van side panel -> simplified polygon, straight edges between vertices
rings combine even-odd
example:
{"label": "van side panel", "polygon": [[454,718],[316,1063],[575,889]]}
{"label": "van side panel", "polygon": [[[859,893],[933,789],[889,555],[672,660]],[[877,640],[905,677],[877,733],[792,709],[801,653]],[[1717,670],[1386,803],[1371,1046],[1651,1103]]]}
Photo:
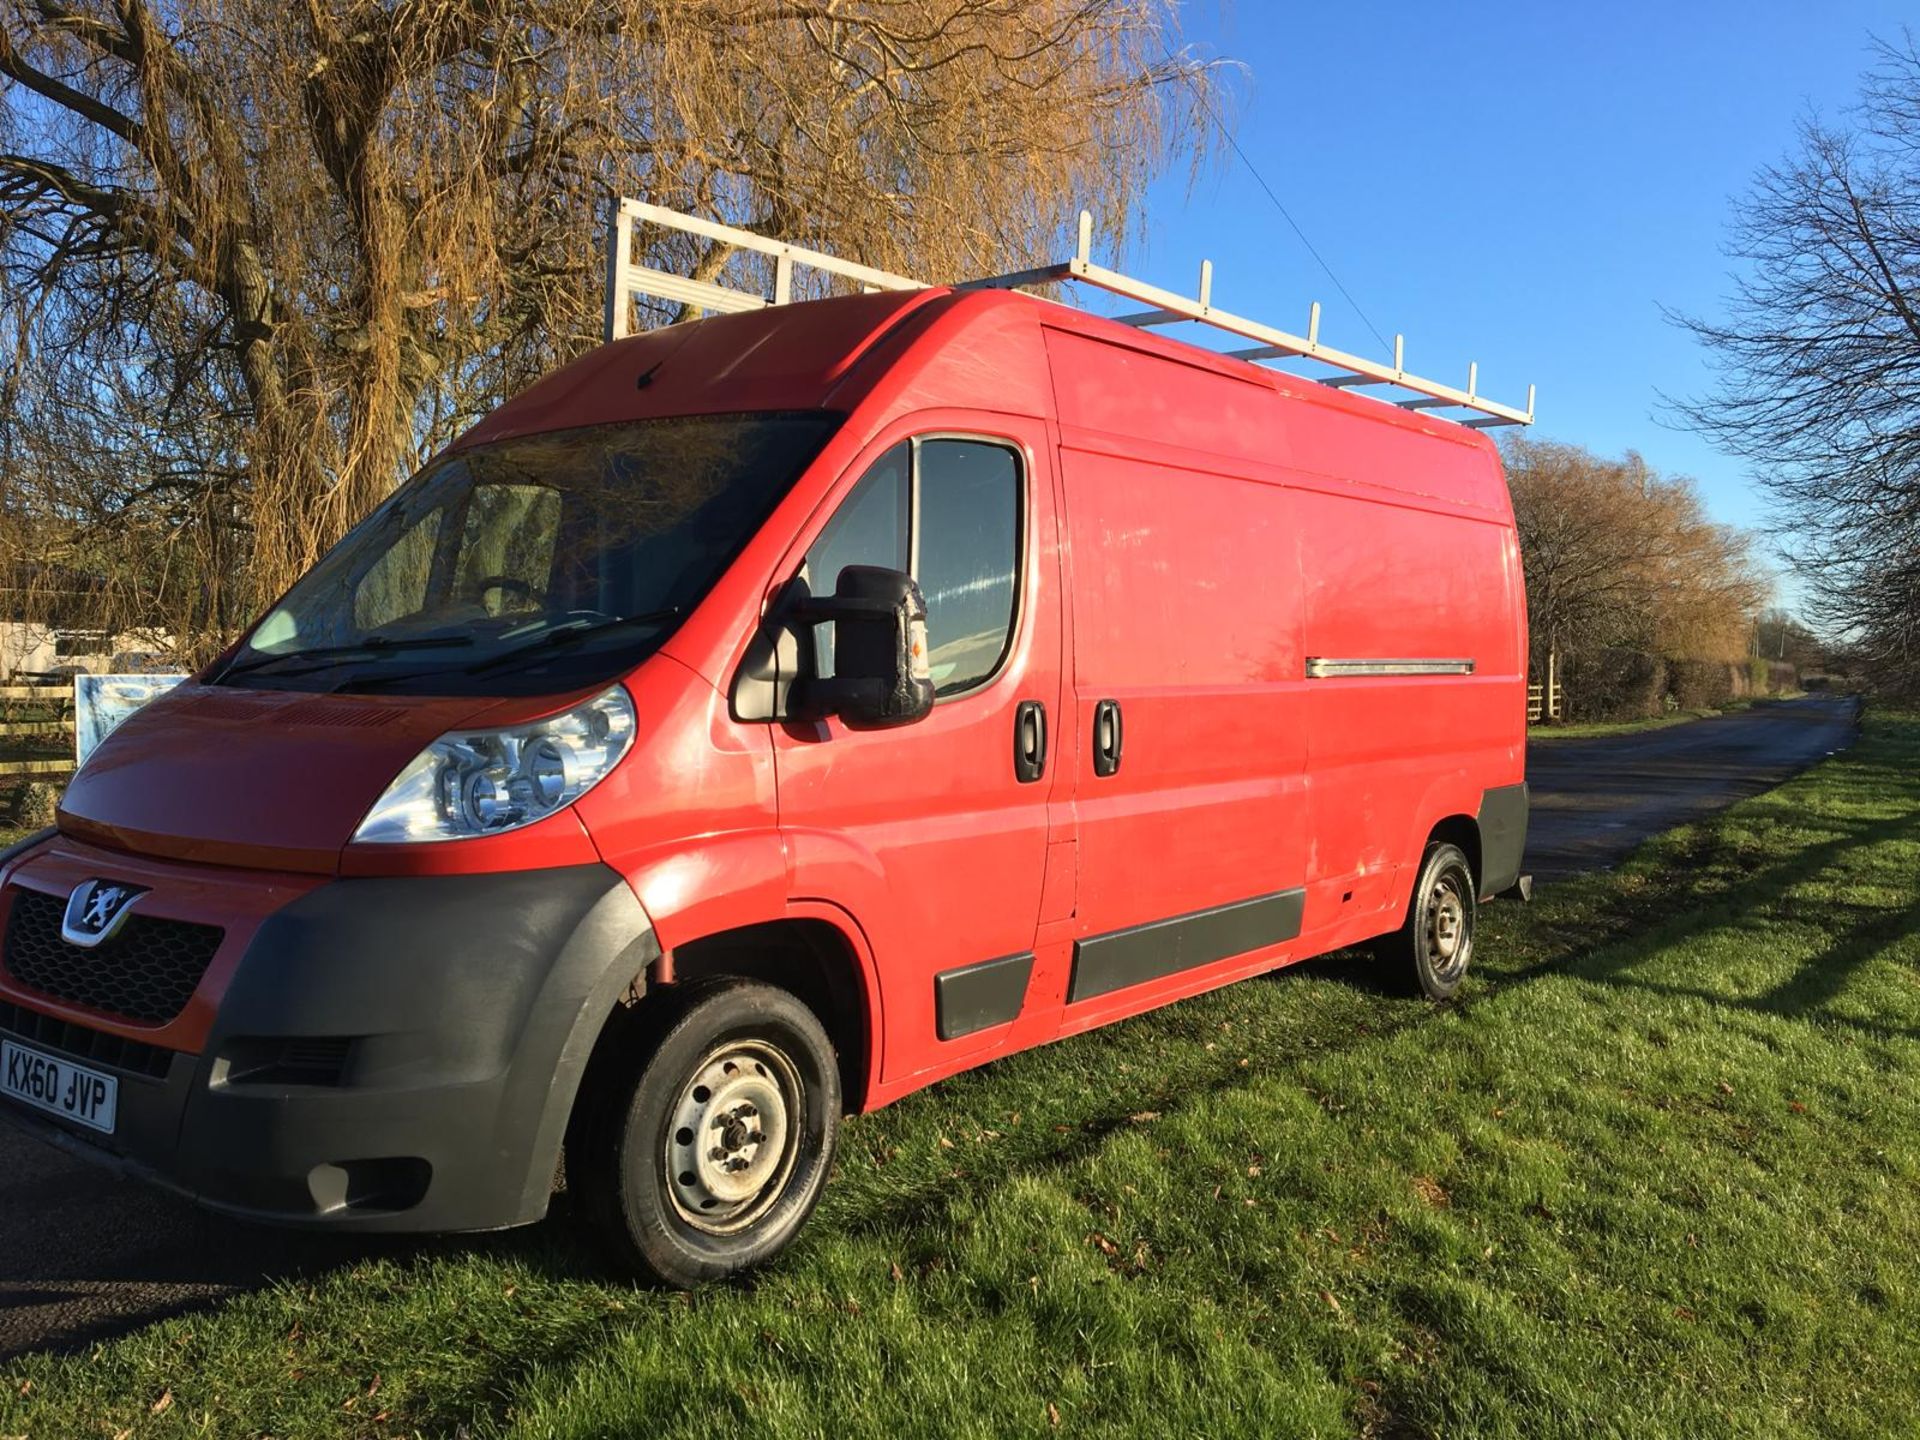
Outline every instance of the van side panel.
{"label": "van side panel", "polygon": [[1142,345],[1113,343],[1047,326],[1043,330],[1060,424],[1107,436],[1115,453],[1138,453],[1141,446],[1112,443],[1116,437],[1187,451],[1203,465],[1228,458],[1262,466],[1281,463],[1289,439],[1278,424],[1273,385],[1266,372],[1182,346],[1173,354],[1154,353],[1146,348],[1156,337],[1142,337]]}
{"label": "van side panel", "polygon": [[[1333,676],[1308,680],[1308,823],[1315,838],[1314,877],[1307,910],[1317,948],[1347,943],[1398,925],[1425,838],[1435,823],[1450,815],[1477,816],[1486,788],[1520,782],[1524,772],[1525,622],[1510,520],[1490,510],[1410,493],[1390,497],[1363,483],[1305,474],[1295,477],[1296,514],[1302,546],[1305,644],[1308,657],[1362,661],[1447,660],[1470,662],[1472,674],[1424,676]],[[1470,449],[1426,445],[1422,488],[1468,493],[1489,467]],[[1364,461],[1368,449],[1356,446],[1347,453]]]}
{"label": "van side panel", "polygon": [[1301,388],[1297,396],[1282,390],[1282,412],[1288,437],[1288,465],[1297,472],[1342,480],[1383,500],[1435,504],[1447,510],[1482,512],[1505,523],[1511,520],[1510,498],[1490,440],[1451,423],[1417,417],[1280,376],[1277,383]]}
{"label": "van side panel", "polygon": [[[1062,460],[1073,608],[1072,697],[1081,753],[1074,784],[1080,875],[1067,1029],[1077,1029],[1218,983],[1248,952],[1278,953],[1298,932],[1306,837],[1300,780],[1305,736],[1295,537],[1288,492],[1248,459],[1223,453],[1270,431],[1271,394],[1255,384],[1115,347],[1049,333],[1062,419]],[[1100,702],[1117,702],[1122,718],[1121,761],[1111,776],[1094,772],[1090,736]],[[1166,419],[1159,441],[1130,438],[1104,425],[1142,429]],[[1211,435],[1214,454],[1189,448]]]}

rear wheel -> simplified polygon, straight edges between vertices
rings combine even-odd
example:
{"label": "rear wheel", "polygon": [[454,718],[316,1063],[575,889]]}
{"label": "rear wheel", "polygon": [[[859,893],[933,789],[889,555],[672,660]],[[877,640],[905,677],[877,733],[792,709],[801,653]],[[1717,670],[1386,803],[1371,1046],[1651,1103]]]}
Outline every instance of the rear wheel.
{"label": "rear wheel", "polygon": [[1378,953],[1432,1000],[1451,999],[1463,983],[1472,958],[1477,911],[1476,888],[1470,864],[1461,850],[1452,844],[1438,843],[1428,846],[1411,897],[1407,919],[1401,930],[1379,943]]}
{"label": "rear wheel", "polygon": [[570,1164],[569,1189],[576,1189],[583,1213],[618,1264],[686,1289],[743,1272],[771,1259],[791,1241],[819,1199],[830,1168],[841,1104],[839,1070],[831,1043],[810,1008],[782,989],[752,981],[726,980],[693,991],[634,1035],[602,1079],[605,1086],[581,1135],[581,1156]]}

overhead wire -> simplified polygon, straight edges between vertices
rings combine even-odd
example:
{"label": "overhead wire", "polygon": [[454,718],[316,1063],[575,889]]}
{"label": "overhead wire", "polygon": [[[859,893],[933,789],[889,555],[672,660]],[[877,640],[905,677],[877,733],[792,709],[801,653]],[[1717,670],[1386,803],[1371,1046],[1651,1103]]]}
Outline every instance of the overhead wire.
{"label": "overhead wire", "polygon": [[1386,353],[1391,354],[1393,348],[1323,256],[1255,165],[1202,86],[1194,82],[1191,73],[1166,47],[1163,40],[1162,50],[1169,62],[1178,66],[1180,76],[1235,155],[1336,289],[1352,308]]}

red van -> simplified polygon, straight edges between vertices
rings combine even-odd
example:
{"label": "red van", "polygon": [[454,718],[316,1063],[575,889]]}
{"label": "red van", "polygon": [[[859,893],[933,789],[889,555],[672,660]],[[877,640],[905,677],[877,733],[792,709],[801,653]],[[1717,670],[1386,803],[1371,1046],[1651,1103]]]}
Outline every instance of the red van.
{"label": "red van", "polygon": [[541,1219],[562,1158],[573,1202],[630,1265],[681,1285],[739,1272],[787,1244],[822,1192],[840,1122],[966,1068],[1359,941],[1435,998],[1453,994],[1472,959],[1477,902],[1517,886],[1525,829],[1526,614],[1512,512],[1495,448],[1477,431],[1005,290],[928,289],[791,304],[676,326],[605,346],[500,407],[364,521],[217,663],[113,732],[72,781],[53,831],[0,854],[0,1109],[46,1138],[250,1219],[360,1231],[482,1231]]}

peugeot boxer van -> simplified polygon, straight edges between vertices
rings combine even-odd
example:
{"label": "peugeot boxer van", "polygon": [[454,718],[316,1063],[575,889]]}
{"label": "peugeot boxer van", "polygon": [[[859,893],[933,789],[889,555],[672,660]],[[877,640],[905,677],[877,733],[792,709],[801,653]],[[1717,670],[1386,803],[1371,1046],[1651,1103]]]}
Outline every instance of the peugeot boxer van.
{"label": "peugeot boxer van", "polygon": [[686,1286],[755,1266],[789,1242],[822,1193],[839,1123],[964,1069],[1360,941],[1432,998],[1454,995],[1473,960],[1477,903],[1517,886],[1525,829],[1525,603],[1511,507],[1495,447],[1477,431],[1008,291],[933,289],[819,300],[687,323],[607,345],[499,408],[380,506],[211,667],[125,722],[79,770],[51,830],[0,854],[0,1111],[47,1139],[248,1219],[349,1231],[482,1231],[540,1220],[563,1162],[573,1206],[634,1269]]}

